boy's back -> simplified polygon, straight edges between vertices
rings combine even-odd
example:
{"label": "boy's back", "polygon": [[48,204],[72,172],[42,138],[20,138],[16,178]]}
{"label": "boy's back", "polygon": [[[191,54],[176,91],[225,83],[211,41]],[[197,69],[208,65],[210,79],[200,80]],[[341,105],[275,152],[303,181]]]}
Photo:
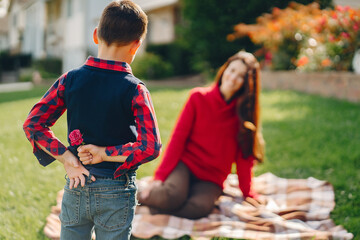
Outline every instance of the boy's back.
{"label": "boy's back", "polygon": [[65,98],[68,114],[69,133],[75,129],[79,129],[86,133],[83,137],[85,143],[90,143],[102,146],[112,146],[136,141],[136,131],[133,112],[132,111],[132,102],[137,86],[141,82],[131,74],[130,67],[125,71],[109,70],[112,65],[111,61],[102,61],[106,64],[104,68],[100,68],[90,67],[98,58],[89,57],[84,66],[78,69],[69,72],[66,77],[66,85]]}
{"label": "boy's back", "polygon": [[[111,146],[122,145],[131,142],[136,142],[137,134],[132,104],[138,85],[143,83],[132,75],[130,66],[124,62],[122,65],[115,65],[119,62],[102,60],[94,57],[89,57],[83,66],[67,73],[65,83],[64,97],[68,113],[67,118],[69,133],[78,128],[83,135],[83,141],[88,144],[92,144],[100,146]],[[87,165],[86,167],[93,176],[112,177],[114,172],[122,164],[113,162],[103,162],[93,165]],[[73,146],[69,146],[69,150],[75,155],[77,155],[77,149]]]}

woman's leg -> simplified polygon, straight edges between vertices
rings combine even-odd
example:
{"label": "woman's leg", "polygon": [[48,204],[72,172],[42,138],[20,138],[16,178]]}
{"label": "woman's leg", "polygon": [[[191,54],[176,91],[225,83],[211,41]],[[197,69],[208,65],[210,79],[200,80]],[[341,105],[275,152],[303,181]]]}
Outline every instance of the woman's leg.
{"label": "woman's leg", "polygon": [[190,172],[186,165],[180,161],[173,171],[161,186],[156,187],[152,189],[149,195],[146,199],[142,199],[138,193],[139,203],[146,205],[160,211],[160,212],[177,209],[184,203],[188,196]]}
{"label": "woman's leg", "polygon": [[181,208],[174,211],[169,212],[169,214],[180,217],[191,219],[196,219],[204,217],[211,213],[215,205],[215,202],[219,197],[222,193],[221,187],[214,183],[206,181],[198,181],[191,185],[190,189],[190,193],[189,197],[185,203]]}

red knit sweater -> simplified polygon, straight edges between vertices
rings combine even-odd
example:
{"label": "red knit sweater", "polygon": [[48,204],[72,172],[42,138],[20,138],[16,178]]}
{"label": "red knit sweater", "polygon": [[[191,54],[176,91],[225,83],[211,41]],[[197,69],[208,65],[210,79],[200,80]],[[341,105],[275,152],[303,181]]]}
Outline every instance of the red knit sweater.
{"label": "red knit sweater", "polygon": [[231,171],[232,163],[236,162],[240,188],[245,197],[253,195],[250,190],[251,184],[253,162],[254,158],[243,159],[242,154],[237,142],[237,137],[239,126],[239,121],[235,111],[236,101],[226,103],[221,94],[219,88],[216,84],[210,87],[196,88],[192,90],[174,129],[171,137],[163,156],[162,161],[155,173],[155,179],[163,181],[166,179],[180,161],[184,163],[196,177],[202,180],[213,182],[223,188],[223,184],[228,175]]}

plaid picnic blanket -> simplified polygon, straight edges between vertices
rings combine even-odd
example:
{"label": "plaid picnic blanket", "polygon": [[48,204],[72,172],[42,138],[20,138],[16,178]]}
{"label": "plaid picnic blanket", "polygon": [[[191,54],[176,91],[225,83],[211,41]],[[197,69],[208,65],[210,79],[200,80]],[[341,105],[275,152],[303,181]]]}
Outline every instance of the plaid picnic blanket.
{"label": "plaid picnic blanket", "polygon": [[[238,187],[237,176],[233,174],[229,175],[225,183],[224,194],[220,197],[214,210],[208,217],[197,220],[190,220],[168,215],[151,215],[148,207],[138,205],[133,223],[132,235],[139,238],[150,238],[157,235],[169,239],[175,239],[187,235],[195,239],[203,240],[218,237],[250,239],[352,239],[353,235],[345,230],[342,226],[336,226],[330,218],[330,213],[335,205],[333,188],[329,182],[319,180],[311,177],[307,179],[288,179],[280,178],[270,173],[266,173],[254,178],[253,187],[260,195],[260,202],[251,199],[243,200],[241,192]],[[57,205],[51,208],[51,213],[47,219],[47,223],[44,229],[45,235],[52,239],[59,239],[60,231],[60,222],[58,216],[60,212],[62,191],[60,191],[57,198]],[[150,177],[146,177],[137,181],[140,192],[149,183]]]}

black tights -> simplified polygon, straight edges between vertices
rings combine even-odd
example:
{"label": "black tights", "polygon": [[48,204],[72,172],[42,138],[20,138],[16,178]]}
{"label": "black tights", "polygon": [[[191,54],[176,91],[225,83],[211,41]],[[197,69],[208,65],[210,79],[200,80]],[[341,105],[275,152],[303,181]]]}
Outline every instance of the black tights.
{"label": "black tights", "polygon": [[148,198],[144,199],[139,198],[139,202],[152,208],[157,212],[163,214],[167,214],[190,219],[196,219],[207,216],[213,210],[215,202],[222,193],[222,189],[216,184],[211,182],[198,180],[190,171],[185,164],[180,161],[176,167],[161,186],[153,188]]}

